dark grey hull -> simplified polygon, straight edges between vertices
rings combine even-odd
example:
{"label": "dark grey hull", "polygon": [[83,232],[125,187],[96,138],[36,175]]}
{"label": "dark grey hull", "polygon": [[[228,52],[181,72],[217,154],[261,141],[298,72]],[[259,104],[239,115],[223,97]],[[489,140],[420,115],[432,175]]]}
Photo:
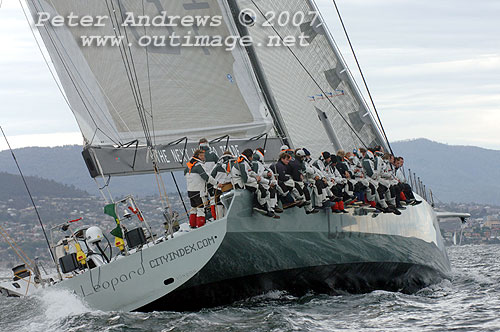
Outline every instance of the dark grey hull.
{"label": "dark grey hull", "polygon": [[143,307],[139,311],[166,310],[192,310],[226,304],[273,290],[284,290],[298,296],[311,291],[332,294],[342,291],[361,293],[379,289],[412,293],[447,276],[450,266],[432,208],[424,203],[416,207],[409,208],[400,216],[391,215],[367,216],[340,215],[323,212],[315,215],[305,215],[302,209],[293,209],[285,212],[280,220],[270,219],[253,213],[249,207],[249,198],[245,192],[237,192],[228,216],[227,233],[220,248],[204,268],[186,283],[166,296]]}

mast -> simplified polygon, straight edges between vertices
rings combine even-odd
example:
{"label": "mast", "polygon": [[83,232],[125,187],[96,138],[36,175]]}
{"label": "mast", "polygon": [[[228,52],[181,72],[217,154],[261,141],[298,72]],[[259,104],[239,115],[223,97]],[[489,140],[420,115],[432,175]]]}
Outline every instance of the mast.
{"label": "mast", "polygon": [[[271,114],[277,134],[282,140],[282,142],[292,148],[292,142],[287,130],[276,101],[271,90],[261,64],[258,58],[254,47],[250,45],[251,46],[246,46],[246,50],[262,92],[265,98]],[[239,16],[241,12],[236,0],[227,0],[231,13],[232,13],[234,22],[241,37],[249,35],[247,27],[239,23]]]}

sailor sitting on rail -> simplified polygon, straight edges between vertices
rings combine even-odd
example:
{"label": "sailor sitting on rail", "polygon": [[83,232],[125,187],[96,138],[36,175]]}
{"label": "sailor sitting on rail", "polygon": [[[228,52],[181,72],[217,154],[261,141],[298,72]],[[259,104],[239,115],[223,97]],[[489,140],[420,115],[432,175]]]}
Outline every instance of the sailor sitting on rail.
{"label": "sailor sitting on rail", "polygon": [[395,191],[394,187],[398,182],[393,177],[388,165],[388,156],[383,152],[378,150],[375,152],[376,162],[376,169],[379,175],[378,179],[379,183],[379,194],[382,199],[382,192],[384,192],[384,196],[386,201],[391,209],[396,208],[396,202]]}
{"label": "sailor sitting on rail", "polygon": [[397,157],[395,163],[396,168],[395,173],[397,179],[398,179],[399,183],[404,195],[403,197],[406,198],[406,202],[411,205],[417,205],[421,203],[423,201],[416,200],[414,196],[413,191],[411,187],[407,182],[403,169],[404,163],[404,158],[402,157]]}
{"label": "sailor sitting on rail", "polygon": [[292,178],[294,182],[294,187],[292,190],[292,195],[296,201],[302,202],[307,214],[315,213],[320,212],[312,206],[311,195],[307,186],[304,181],[306,173],[306,164],[304,160],[306,156],[305,152],[301,149],[296,149],[294,154],[294,158],[289,162],[289,166],[291,173]]}
{"label": "sailor sitting on rail", "polygon": [[328,173],[329,171],[330,181],[329,186],[332,193],[335,204],[332,208],[332,211],[336,213],[342,212],[346,213],[345,206],[344,202],[351,198],[346,194],[345,189],[347,183],[347,179],[342,176],[337,167],[338,159],[337,155],[331,155],[331,159],[330,163],[327,167]]}
{"label": "sailor sitting on rail", "polygon": [[205,158],[205,151],[198,149],[194,153],[190,161],[188,162],[184,172],[187,184],[188,196],[190,200],[191,207],[189,219],[189,223],[192,228],[201,227],[205,224],[205,217],[206,193],[208,182],[214,186],[217,186],[217,182],[211,175],[207,174],[203,166]]}
{"label": "sailor sitting on rail", "polygon": [[391,186],[390,189],[391,193],[394,197],[396,209],[397,208],[400,210],[405,210],[406,208],[401,205],[401,200],[402,188],[399,184],[399,180],[395,177],[395,168],[394,164],[395,160],[393,155],[389,153],[386,153],[383,158],[386,165],[385,173],[386,173],[391,182]]}
{"label": "sailor sitting on rail", "polygon": [[231,178],[231,170],[233,166],[235,159],[230,151],[225,151],[223,155],[219,160],[213,169],[211,175],[222,187],[215,190],[215,195],[214,199],[216,208],[216,219],[219,219],[225,216],[226,211],[224,206],[220,199],[220,197],[224,192],[232,189]]}
{"label": "sailor sitting on rail", "polygon": [[373,207],[374,204],[376,208],[385,213],[393,212],[395,214],[402,214],[399,210],[390,208],[385,200],[385,192],[389,189],[378,183],[379,173],[375,163],[379,163],[379,161],[375,159],[375,157],[372,151],[367,151],[365,156],[363,160],[363,166],[365,173],[370,184],[370,198],[374,197],[376,204],[371,201]]}
{"label": "sailor sitting on rail", "polygon": [[[265,189],[266,196],[265,198],[267,205],[268,210],[274,213],[280,213],[284,211],[281,208],[277,206],[278,200],[277,188],[278,184],[274,174],[270,167],[264,164],[264,150],[261,148],[259,148],[254,151],[252,163],[252,168],[261,178],[261,182],[258,184]],[[265,192],[261,190],[257,191],[257,195],[261,195]],[[279,216],[274,217],[279,219]]]}
{"label": "sailor sitting on rail", "polygon": [[279,195],[282,202],[283,209],[295,206],[298,202],[294,201],[291,193],[294,188],[294,183],[291,174],[289,164],[292,158],[289,153],[285,152],[281,152],[278,161],[270,166],[270,167],[274,173],[278,183],[277,190]]}
{"label": "sailor sitting on rail", "polygon": [[314,199],[314,205],[315,209],[321,209],[330,206],[328,198],[323,193],[325,190],[325,184],[322,179],[321,172],[317,168],[313,166],[313,160],[309,151],[305,148],[303,148],[305,155],[304,161],[305,169],[304,182],[312,188],[313,195]]}
{"label": "sailor sitting on rail", "polygon": [[315,167],[320,175],[322,179],[325,184],[324,188],[326,189],[324,193],[323,192],[325,200],[326,199],[333,195],[329,192],[328,183],[329,181],[327,167],[330,163],[331,159],[331,156],[329,152],[325,151],[323,152],[322,152],[319,158],[312,163],[313,167]]}
{"label": "sailor sitting on rail", "polygon": [[364,175],[362,166],[357,157],[351,152],[347,152],[345,158],[345,163],[348,169],[348,171],[351,176],[349,180],[350,184],[353,186],[352,193],[356,199],[360,202],[364,203],[365,199],[365,193],[369,186],[369,183],[366,179]]}
{"label": "sailor sitting on rail", "polygon": [[231,170],[232,180],[233,184],[236,189],[241,189],[245,188],[254,194],[253,205],[255,210],[265,212],[267,217],[275,217],[275,214],[268,208],[266,200],[267,192],[259,183],[262,181],[262,177],[255,172],[252,167],[253,151],[250,149],[246,149],[237,159],[234,166]]}

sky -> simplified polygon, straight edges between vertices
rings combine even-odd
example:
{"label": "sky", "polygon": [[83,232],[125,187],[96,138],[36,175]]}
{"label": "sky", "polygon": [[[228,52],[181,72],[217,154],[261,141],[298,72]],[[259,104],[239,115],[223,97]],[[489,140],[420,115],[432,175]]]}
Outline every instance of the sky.
{"label": "sky", "polygon": [[[500,150],[500,1],[496,0],[337,0],[337,2],[389,139],[393,141],[423,137],[448,144],[471,145]],[[0,124],[6,132],[13,147],[81,144],[82,140],[76,121],[64,100],[42,58],[17,0],[2,0],[0,10]],[[348,48],[332,0],[316,0],[352,71],[356,72],[352,56]],[[0,151],[6,148],[5,142],[0,141]]]}

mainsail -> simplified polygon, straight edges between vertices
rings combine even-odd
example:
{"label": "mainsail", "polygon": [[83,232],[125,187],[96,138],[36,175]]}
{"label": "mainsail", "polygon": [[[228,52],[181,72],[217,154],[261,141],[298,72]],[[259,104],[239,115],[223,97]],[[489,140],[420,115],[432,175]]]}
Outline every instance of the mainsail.
{"label": "mainsail", "polygon": [[[308,0],[278,0],[268,1],[246,0],[232,0],[240,10],[248,9],[255,14],[255,24],[247,28],[248,34],[254,38],[254,44],[268,45],[271,36],[287,37],[292,35],[298,41],[300,36],[305,36],[306,46],[302,46],[298,43],[289,47],[254,47],[255,51],[272,93],[291,140],[296,147],[307,147],[316,153],[333,148],[349,150],[365,146],[386,145],[367,106],[364,102],[337,49],[315,4]],[[302,24],[279,24],[277,16],[281,13],[288,13],[292,16],[296,13],[304,13],[305,19]],[[332,126],[336,139],[332,139],[328,129],[323,130],[322,123],[317,114],[322,113]],[[276,13],[273,22],[265,23],[271,16],[267,13]]]}
{"label": "mainsail", "polygon": [[[89,15],[93,17],[108,16],[101,27],[54,27],[48,23],[39,29],[53,62],[87,144],[93,146],[119,146],[137,139],[142,145],[148,141],[143,126],[149,127],[156,144],[167,144],[182,137],[194,141],[202,137],[214,138],[226,135],[242,139],[249,138],[268,132],[272,127],[272,120],[261,95],[243,48],[237,47],[232,51],[227,51],[223,48],[155,46],[143,47],[138,45],[139,38],[145,35],[168,36],[174,33],[181,37],[188,35],[220,36],[225,37],[234,34],[228,21],[232,18],[226,14],[216,0],[191,1],[129,0],[80,1],[72,0],[27,0],[36,23],[39,13],[45,12],[66,17],[70,14],[78,16]],[[225,19],[220,26],[164,27],[123,25],[128,13],[154,18],[166,12],[170,15],[187,16],[221,16]],[[126,37],[119,46],[111,47],[83,46],[81,37],[90,35]],[[145,116],[141,117],[140,108]]]}

